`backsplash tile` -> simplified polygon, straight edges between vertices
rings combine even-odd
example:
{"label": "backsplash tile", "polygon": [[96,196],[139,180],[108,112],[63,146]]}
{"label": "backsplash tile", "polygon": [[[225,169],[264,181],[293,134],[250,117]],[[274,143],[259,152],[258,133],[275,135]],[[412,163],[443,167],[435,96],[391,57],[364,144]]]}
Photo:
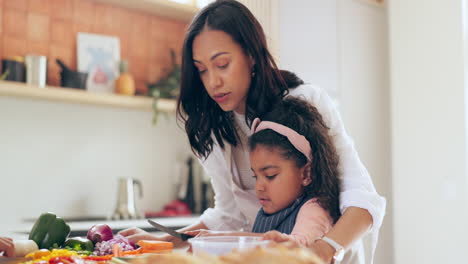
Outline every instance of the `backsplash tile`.
{"label": "backsplash tile", "polygon": [[2,56],[7,57],[14,56],[20,54],[25,54],[27,51],[27,44],[25,40],[14,36],[10,36],[5,34],[3,37]]}
{"label": "backsplash tile", "polygon": [[[3,13],[4,12],[0,11],[0,35],[3,31]],[[0,8],[4,9],[3,8],[3,0],[0,0]]]}
{"label": "backsplash tile", "polygon": [[28,5],[27,9],[29,12],[45,14],[46,15],[50,14],[49,13],[49,0],[28,0]]}
{"label": "backsplash tile", "polygon": [[9,8],[21,11],[26,11],[27,9],[27,0],[7,0],[5,1],[4,2],[4,6],[5,8]]}
{"label": "backsplash tile", "polygon": [[73,25],[72,21],[68,20],[54,19],[51,22],[51,28],[50,26],[51,34],[51,43],[52,43],[65,47],[74,47],[75,45],[76,40],[74,37],[75,35],[73,30]]}
{"label": "backsplash tile", "polygon": [[[3,33],[6,35],[22,38],[26,38],[27,28],[27,14],[25,11],[21,11],[14,9],[4,7],[3,10]],[[7,1],[5,2],[11,2]]]}
{"label": "backsplash tile", "polygon": [[[73,20],[73,4],[71,0],[49,0],[50,14],[53,18],[56,18],[66,20]],[[39,1],[41,0],[37,0],[35,1]],[[82,0],[85,1],[87,0]]]}
{"label": "backsplash tile", "polygon": [[59,68],[54,59],[60,58],[72,69],[77,69],[76,38],[78,32],[83,32],[113,36],[120,38],[121,58],[129,61],[129,70],[135,79],[138,93],[143,94],[147,92],[146,84],[161,79],[171,66],[170,49],[176,50],[179,61],[186,23],[173,20],[134,10],[108,4],[95,2],[91,0],[0,0],[0,58],[18,55],[23,56],[29,53],[35,53],[48,56],[48,85],[60,85]]}
{"label": "backsplash tile", "polygon": [[91,26],[94,22],[95,7],[95,3],[90,1],[77,0],[73,0],[73,16],[75,23],[86,24],[91,24]]}
{"label": "backsplash tile", "polygon": [[49,16],[42,14],[29,12],[27,16],[27,39],[32,41],[47,42],[49,41]]}
{"label": "backsplash tile", "polygon": [[27,48],[26,50],[30,53],[36,54],[40,54],[45,56],[49,56],[49,42],[47,41],[42,41],[44,42],[38,41],[28,40],[27,43]]}

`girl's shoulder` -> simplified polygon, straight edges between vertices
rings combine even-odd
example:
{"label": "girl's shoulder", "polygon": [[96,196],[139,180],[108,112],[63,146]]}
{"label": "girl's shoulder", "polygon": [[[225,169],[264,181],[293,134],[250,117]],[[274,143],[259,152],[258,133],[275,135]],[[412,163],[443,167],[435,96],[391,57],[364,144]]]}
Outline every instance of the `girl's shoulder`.
{"label": "girl's shoulder", "polygon": [[299,213],[302,215],[309,215],[324,216],[331,219],[331,217],[328,211],[321,206],[318,201],[317,198],[311,198],[301,206]]}

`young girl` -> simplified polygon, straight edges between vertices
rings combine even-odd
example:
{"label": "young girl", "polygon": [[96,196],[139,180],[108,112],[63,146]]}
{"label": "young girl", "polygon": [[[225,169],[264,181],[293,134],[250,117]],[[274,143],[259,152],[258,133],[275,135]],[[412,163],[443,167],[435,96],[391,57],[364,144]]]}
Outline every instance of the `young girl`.
{"label": "young girl", "polygon": [[288,238],[304,246],[311,246],[317,239],[321,239],[331,228],[341,215],[339,208],[339,198],[340,188],[338,164],[339,160],[332,138],[328,133],[329,129],[326,125],[317,109],[299,98],[290,97],[275,106],[274,110],[264,116],[262,120],[256,118],[251,126],[252,134],[249,140],[250,156],[250,163],[256,180],[255,187],[256,194],[262,206],[256,217],[252,232],[263,233],[273,230],[280,232],[267,233],[264,237],[277,240],[276,236],[286,233]]}
{"label": "young girl", "polygon": [[[327,263],[342,249],[349,247],[363,236],[367,244],[366,248],[365,263],[372,263],[373,255],[377,242],[378,233],[385,211],[385,199],[378,194],[367,171],[361,162],[350,138],[344,128],[337,110],[325,92],[317,87],[306,85],[292,73],[278,69],[268,49],[265,35],[261,26],[249,10],[239,2],[231,0],[218,0],[205,7],[196,15],[188,29],[184,41],[181,70],[181,90],[178,102],[178,115],[184,124],[191,147],[202,163],[206,171],[211,177],[215,195],[215,207],[205,211],[197,223],[181,230],[186,231],[200,229],[236,231],[250,231],[260,206],[255,194],[255,182],[251,175],[248,147],[245,148],[253,119],[264,115],[272,110],[272,106],[284,99],[288,93],[292,96],[302,96],[317,109],[330,129],[328,133],[332,138],[340,159],[339,170],[341,174],[340,211],[342,215],[327,235],[328,239],[315,241],[311,246]],[[132,228],[120,233],[134,241],[141,239],[154,239],[177,242],[181,242],[170,236],[155,237],[140,229]]]}
{"label": "young girl", "polygon": [[[249,139],[250,161],[252,171],[254,175],[256,195],[262,206],[257,214],[253,227],[252,233],[236,232],[225,233],[205,231],[188,232],[188,234],[201,236],[212,235],[263,235],[264,239],[273,240],[278,242],[293,241],[302,246],[310,247],[315,241],[324,237],[340,217],[339,202],[340,185],[339,176],[339,159],[328,128],[319,112],[306,101],[293,97],[289,97],[274,106],[274,110],[265,115],[261,121],[258,117],[253,121],[251,129],[252,135]],[[354,248],[346,254],[343,263],[351,263],[360,256]],[[334,259],[342,261],[341,257]]]}

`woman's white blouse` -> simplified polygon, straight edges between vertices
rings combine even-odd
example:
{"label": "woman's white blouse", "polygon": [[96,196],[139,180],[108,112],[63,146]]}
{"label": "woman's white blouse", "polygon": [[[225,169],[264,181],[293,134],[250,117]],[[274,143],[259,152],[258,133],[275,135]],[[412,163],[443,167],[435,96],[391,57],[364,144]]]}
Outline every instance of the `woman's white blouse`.
{"label": "woman's white blouse", "polygon": [[[302,85],[297,88],[290,90],[289,96],[301,97],[307,100],[318,109],[329,128],[340,158],[340,169],[342,184],[340,196],[340,209],[342,213],[349,207],[359,207],[367,210],[373,216],[373,226],[360,242],[356,243],[357,248],[366,248],[364,255],[360,252],[351,259],[345,260],[341,263],[372,263],[373,257],[377,242],[378,234],[385,214],[386,200],[377,193],[368,172],[360,160],[351,138],[347,135],[339,114],[334,104],[324,90],[311,85]],[[243,184],[249,181],[252,176],[250,170],[248,146],[238,146],[234,148],[226,142],[224,151],[215,143],[212,151],[208,158],[200,161],[206,172],[210,177],[215,194],[215,204],[214,208],[207,209],[202,215],[200,220],[211,230],[237,230],[250,231],[260,206],[254,190],[251,184]],[[250,136],[249,127],[243,122],[244,117],[236,114],[235,118],[238,129],[240,135]],[[241,152],[246,153],[242,159]]]}

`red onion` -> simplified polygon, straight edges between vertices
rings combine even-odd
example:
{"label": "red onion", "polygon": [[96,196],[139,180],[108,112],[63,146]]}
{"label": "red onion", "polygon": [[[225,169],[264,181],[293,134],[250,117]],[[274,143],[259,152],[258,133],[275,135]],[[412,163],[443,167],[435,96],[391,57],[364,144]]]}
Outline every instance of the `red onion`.
{"label": "red onion", "polygon": [[93,242],[94,243],[105,241],[109,240],[113,238],[113,234],[112,230],[108,225],[104,224],[98,224],[93,226],[88,230],[87,234],[87,238]]}

